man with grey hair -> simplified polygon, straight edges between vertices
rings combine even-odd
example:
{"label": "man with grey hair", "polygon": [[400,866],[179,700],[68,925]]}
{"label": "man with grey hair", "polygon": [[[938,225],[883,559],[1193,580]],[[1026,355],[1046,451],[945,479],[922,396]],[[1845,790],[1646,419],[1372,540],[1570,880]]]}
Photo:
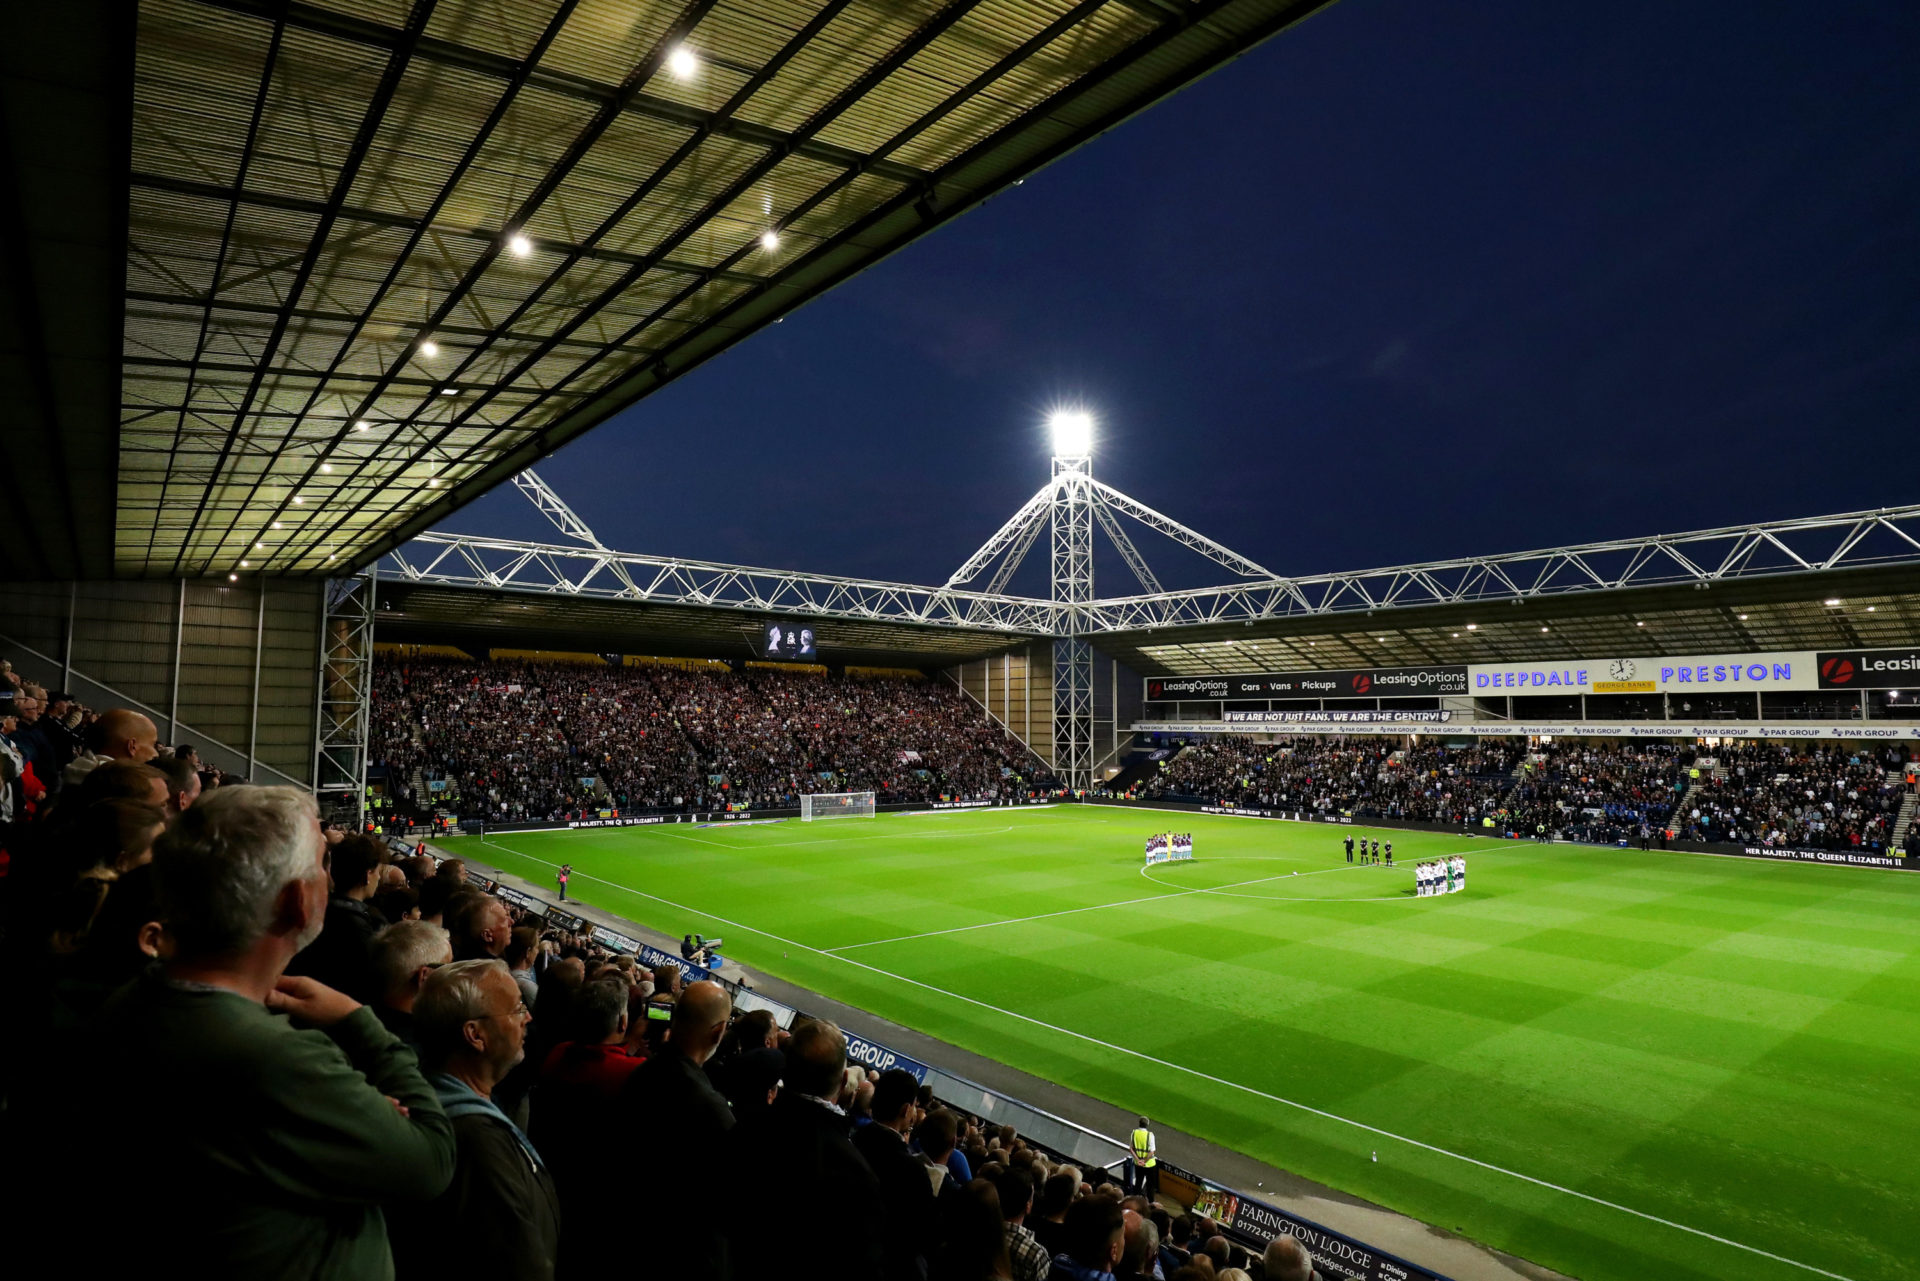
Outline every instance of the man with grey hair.
{"label": "man with grey hair", "polygon": [[373,937],[371,963],[377,992],[375,1013],[384,1027],[418,1053],[413,1011],[422,986],[433,971],[452,960],[450,940],[444,928],[420,920],[405,920],[386,927]]}
{"label": "man with grey hair", "polygon": [[427,979],[414,1006],[415,1028],[438,1098],[453,1126],[458,1156],[453,1182],[435,1203],[394,1216],[392,1231],[397,1276],[430,1278],[487,1276],[536,1279],[553,1277],[559,1241],[559,1203],[551,1173],[524,1133],[492,1100],[497,1087],[523,1058],[530,1014],[507,966],[497,959],[460,960],[437,968]]}
{"label": "man with grey hair", "polygon": [[162,967],[119,992],[107,1005],[99,1039],[66,1085],[71,1097],[55,1109],[94,1128],[90,1142],[67,1142],[76,1153],[164,1153],[161,1173],[117,1205],[115,1231],[88,1235],[103,1274],[149,1266],[152,1244],[191,1228],[196,1269],[209,1275],[353,1278],[384,1275],[392,1268],[382,1206],[427,1202],[444,1190],[453,1174],[453,1128],[410,1052],[361,1004],[310,979],[283,976],[286,965],[322,928],[328,887],[314,797],[293,788],[249,787],[214,792],[187,810],[157,842],[150,871],[173,951]]}
{"label": "man with grey hair", "polygon": [[1269,1241],[1263,1256],[1264,1275],[1267,1281],[1322,1281],[1310,1254],[1298,1240],[1289,1234],[1283,1234]]}

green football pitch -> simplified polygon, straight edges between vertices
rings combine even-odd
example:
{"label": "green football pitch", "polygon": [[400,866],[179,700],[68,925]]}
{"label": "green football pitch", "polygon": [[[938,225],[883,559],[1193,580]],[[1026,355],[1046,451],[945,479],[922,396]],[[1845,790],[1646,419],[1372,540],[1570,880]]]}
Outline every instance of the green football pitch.
{"label": "green football pitch", "polygon": [[[1324,1183],[1590,1281],[1920,1276],[1920,875],[1391,831],[1396,868],[1346,864],[1341,828],[1085,805],[739,826],[670,826],[511,834],[443,843],[477,860],[550,886],[559,861],[574,865],[573,896],[676,937],[690,931],[726,937],[726,954],[744,964]],[[1411,862],[1457,852],[1469,860],[1464,893],[1415,897]],[[1142,868],[1144,838],[1168,827],[1195,833],[1196,861]]]}

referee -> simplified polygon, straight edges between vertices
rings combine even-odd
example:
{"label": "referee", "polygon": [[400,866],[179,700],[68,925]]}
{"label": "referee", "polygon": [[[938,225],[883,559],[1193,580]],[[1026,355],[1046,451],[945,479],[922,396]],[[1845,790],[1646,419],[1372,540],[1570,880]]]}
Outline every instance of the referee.
{"label": "referee", "polygon": [[1155,1136],[1148,1126],[1147,1118],[1141,1115],[1138,1119],[1138,1127],[1132,1131],[1130,1138],[1132,1176],[1130,1192],[1145,1194],[1151,1201],[1157,1197],[1159,1189]]}
{"label": "referee", "polygon": [[1354,838],[1351,834],[1347,834],[1344,844],[1346,856],[1346,861],[1351,864],[1354,860]]}

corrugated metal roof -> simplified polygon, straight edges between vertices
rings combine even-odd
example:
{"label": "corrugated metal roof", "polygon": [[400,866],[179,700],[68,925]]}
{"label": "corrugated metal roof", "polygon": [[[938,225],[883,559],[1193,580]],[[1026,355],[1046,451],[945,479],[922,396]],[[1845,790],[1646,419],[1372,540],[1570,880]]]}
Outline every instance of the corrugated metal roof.
{"label": "corrugated metal roof", "polygon": [[[118,488],[112,571],[124,575],[335,572],[370,559],[730,343],[1313,10],[1326,0],[693,0],[679,5],[588,0],[301,0],[147,0],[137,8]],[[691,76],[674,73],[678,50],[697,59]]]}
{"label": "corrugated metal roof", "polygon": [[1344,614],[1259,623],[1192,626],[1108,634],[1095,638],[1097,647],[1145,675],[1206,675],[1382,666],[1420,666],[1665,654],[1674,656],[1794,650],[1835,650],[1908,645],[1920,631],[1920,566],[1792,575],[1717,584],[1705,592],[1682,586],[1540,597],[1518,605],[1497,603],[1381,609],[1374,617]]}

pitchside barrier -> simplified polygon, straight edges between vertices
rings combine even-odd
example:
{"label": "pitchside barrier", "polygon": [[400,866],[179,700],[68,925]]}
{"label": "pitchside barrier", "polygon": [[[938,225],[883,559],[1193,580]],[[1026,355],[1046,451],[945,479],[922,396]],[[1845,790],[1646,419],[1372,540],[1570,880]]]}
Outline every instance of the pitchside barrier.
{"label": "pitchside barrier", "polygon": [[[1187,1208],[1209,1214],[1227,1235],[1257,1252],[1282,1232],[1295,1236],[1312,1253],[1319,1275],[1331,1281],[1445,1281],[1449,1278],[1161,1160],[1160,1194]],[[931,1088],[936,1099],[992,1125],[1010,1124],[1020,1136],[1055,1160],[1112,1170],[1129,1160],[1129,1144],[897,1051],[843,1025],[850,1066],[880,1070],[903,1069]],[[569,933],[587,933],[604,947],[633,955],[644,967],[677,966],[690,981],[714,981],[728,991],[737,1010],[767,1010],[782,1029],[790,1028],[805,1012],[619,931],[587,921],[542,898],[477,873],[468,862],[467,881]],[[437,864],[449,857],[429,850]],[[895,807],[903,810],[931,808],[920,805]]]}
{"label": "pitchside barrier", "polygon": [[[1530,839],[1532,834],[1448,823],[1434,823],[1387,817],[1307,810],[1224,806],[1176,800],[1135,800],[1089,796],[1082,803],[1128,808],[1189,812],[1299,822],[1360,826],[1385,829],[1432,832],[1488,839]],[[1649,850],[1715,854],[1779,861],[1793,861],[1838,866],[1873,867],[1920,872],[1920,859],[1882,852],[1785,847],[1768,847],[1729,843],[1671,841],[1662,847],[1656,837]],[[1580,840],[1562,835],[1563,841],[1603,848],[1638,848],[1637,838],[1624,847],[1622,842]]]}

